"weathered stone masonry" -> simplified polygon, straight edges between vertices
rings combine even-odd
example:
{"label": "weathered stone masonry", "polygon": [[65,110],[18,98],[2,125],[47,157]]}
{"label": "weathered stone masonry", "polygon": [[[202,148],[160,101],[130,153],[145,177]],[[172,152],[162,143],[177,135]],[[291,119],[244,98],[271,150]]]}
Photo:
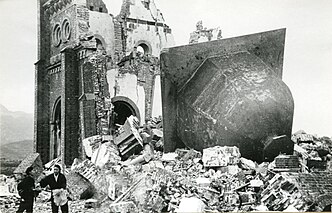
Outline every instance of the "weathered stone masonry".
{"label": "weathered stone masonry", "polygon": [[[104,135],[110,134],[110,129],[114,128],[115,123],[122,124],[124,118],[130,114],[137,116],[142,124],[152,116],[153,108],[162,106],[152,102],[155,96],[160,96],[160,91],[155,91],[155,82],[156,76],[160,75],[159,64],[159,54],[162,48],[172,46],[174,43],[170,28],[166,25],[160,12],[156,7],[153,1],[124,0],[120,14],[116,16],[107,14],[108,10],[102,0],[38,0],[38,61],[35,65],[36,69],[35,106],[35,151],[40,153],[43,163],[60,156],[65,164],[70,164],[75,157],[85,157],[81,143],[83,139],[97,134]],[[111,109],[115,110],[117,117],[111,124]]]}

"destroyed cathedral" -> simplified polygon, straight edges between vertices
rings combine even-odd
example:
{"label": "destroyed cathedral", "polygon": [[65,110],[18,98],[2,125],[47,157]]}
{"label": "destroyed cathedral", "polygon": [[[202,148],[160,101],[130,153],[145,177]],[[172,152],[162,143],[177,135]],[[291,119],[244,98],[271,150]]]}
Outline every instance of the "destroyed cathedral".
{"label": "destroyed cathedral", "polygon": [[73,159],[84,155],[82,145],[82,139],[95,135],[109,135],[131,115],[136,116],[142,125],[154,115],[161,115],[161,103],[154,104],[154,100],[161,100],[161,91],[154,88],[160,88],[160,75],[159,56],[161,49],[174,45],[174,41],[170,27],[166,24],[162,15],[152,0],[146,0],[142,1],[132,0],[123,1],[120,14],[116,16],[110,15],[102,0],[39,0],[38,7],[38,60],[35,64],[36,83],[35,88],[35,149],[41,156],[44,163],[61,156],[66,164],[72,163]]}

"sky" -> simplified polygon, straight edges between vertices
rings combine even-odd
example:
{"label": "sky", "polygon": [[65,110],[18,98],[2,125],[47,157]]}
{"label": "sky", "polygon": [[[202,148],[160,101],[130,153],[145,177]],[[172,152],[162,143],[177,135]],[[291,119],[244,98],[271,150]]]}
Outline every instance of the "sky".
{"label": "sky", "polygon": [[[177,46],[188,44],[190,33],[195,30],[196,23],[202,19],[204,27],[210,28],[221,27],[224,38],[227,38],[281,28],[286,28],[286,39],[284,59],[283,79],[292,92],[295,104],[293,126],[293,132],[302,129],[309,133],[316,134],[320,136],[332,136],[332,22],[332,0],[326,0],[202,0],[154,0],[157,6],[162,12],[166,22],[170,26]],[[34,103],[34,64],[37,60],[37,0],[0,0],[0,81],[0,103],[12,111],[22,111],[33,113]],[[119,12],[122,0],[104,0],[110,13],[116,16]]]}

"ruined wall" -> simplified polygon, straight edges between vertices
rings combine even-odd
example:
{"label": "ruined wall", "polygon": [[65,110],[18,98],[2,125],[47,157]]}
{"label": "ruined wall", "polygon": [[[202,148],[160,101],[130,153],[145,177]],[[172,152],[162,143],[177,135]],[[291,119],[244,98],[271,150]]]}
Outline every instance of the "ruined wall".
{"label": "ruined wall", "polygon": [[107,55],[109,55],[113,58],[114,57],[115,47],[114,28],[113,17],[105,13],[96,12],[90,11],[89,14],[89,27],[90,25],[89,31],[93,33],[94,37],[102,41],[106,51]]}
{"label": "ruined wall", "polygon": [[143,86],[141,86],[137,84],[138,80],[136,74],[124,73],[123,74],[119,73],[118,69],[112,69],[107,72],[107,77],[109,84],[110,97],[112,98],[116,96],[121,96],[126,97],[132,100],[136,105],[139,109],[140,117],[142,122],[144,123],[145,113],[145,101],[146,99]]}
{"label": "ruined wall", "polygon": [[[109,124],[108,117],[112,98],[122,98],[132,105],[142,124],[151,117],[153,109],[153,99],[158,100],[159,91],[155,91],[154,87],[156,76],[160,74],[158,57],[161,49],[174,44],[170,28],[164,24],[164,20],[161,14],[152,1],[125,0],[120,16],[114,17],[107,14],[107,9],[102,0],[39,0],[39,35],[38,42],[39,48],[38,55],[39,59],[36,69],[35,150],[40,153],[44,163],[50,160],[51,151],[50,147],[53,136],[50,124],[56,103],[60,98],[61,102],[61,151],[64,155],[63,159],[66,164],[70,164],[75,157],[84,156],[81,144],[82,139],[98,134],[104,135],[109,134]],[[145,45],[146,55],[139,54],[133,49],[139,45]]]}
{"label": "ruined wall", "polygon": [[162,48],[170,47],[174,45],[174,39],[171,33],[171,29],[164,23],[164,20],[160,12],[156,7],[153,1],[145,1],[136,0],[132,1],[128,1],[126,7],[123,7],[121,13],[125,15],[125,25],[126,31],[124,32],[126,35],[126,54],[130,53],[133,49],[133,48],[138,46],[142,43],[146,43],[149,48],[148,53],[154,56],[159,57],[160,52]]}
{"label": "ruined wall", "polygon": [[[141,122],[151,117],[154,105],[153,104],[154,97],[160,100],[161,98],[161,90],[155,90],[155,77],[160,74],[158,57],[162,48],[168,47],[174,45],[174,40],[169,27],[165,24],[162,16],[153,1],[127,0],[123,3],[121,10],[120,15],[115,18],[115,23],[116,52],[122,48],[122,53],[117,52],[114,60],[120,62],[119,74],[133,73],[137,76],[137,80],[136,84],[143,87],[145,96],[144,108],[140,107],[140,111],[144,110],[145,114],[144,119],[141,119]],[[116,80],[116,88],[123,91],[119,82],[126,82],[122,75],[113,75],[121,81]],[[155,110],[155,113],[159,111],[161,116],[161,110]],[[125,96],[129,97],[129,94],[122,94]],[[139,52],[140,47],[144,52]],[[119,36],[121,31],[121,37]],[[161,108],[160,104],[158,107]]]}

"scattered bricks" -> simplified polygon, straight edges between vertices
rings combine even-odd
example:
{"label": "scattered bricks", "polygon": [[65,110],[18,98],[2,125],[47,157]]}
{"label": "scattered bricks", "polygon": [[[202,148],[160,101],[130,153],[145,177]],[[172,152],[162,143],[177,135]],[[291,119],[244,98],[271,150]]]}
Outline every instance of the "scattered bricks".
{"label": "scattered bricks", "polygon": [[286,209],[291,205],[295,207],[299,211],[308,211],[310,207],[314,203],[319,203],[318,196],[331,195],[332,193],[332,187],[329,187],[332,180],[332,175],[327,172],[297,173],[285,173],[277,173],[268,183],[266,188],[262,191],[261,196],[261,201],[267,206],[269,210],[274,211],[282,211]]}
{"label": "scattered bricks", "polygon": [[36,175],[37,176],[41,175],[43,171],[43,167],[41,159],[39,153],[33,153],[29,155],[28,155],[18,166],[13,172],[15,176],[17,176],[24,175],[27,168],[29,167],[33,167],[34,172]]}
{"label": "scattered bricks", "polygon": [[239,162],[240,154],[239,149],[236,147],[230,147],[226,146],[222,147],[218,146],[214,146],[216,147],[207,148],[203,150],[203,155],[202,159],[204,167],[217,167],[231,165],[237,164]]}
{"label": "scattered bricks", "polygon": [[86,179],[79,174],[75,172],[70,172],[67,176],[66,174],[67,182],[67,187],[70,194],[70,197],[73,199],[71,200],[85,199],[89,198],[93,196],[95,190],[91,183]]}
{"label": "scattered bricks", "polygon": [[272,170],[277,171],[299,171],[300,169],[299,164],[299,160],[297,156],[291,155],[280,155],[275,158],[275,168]]}

